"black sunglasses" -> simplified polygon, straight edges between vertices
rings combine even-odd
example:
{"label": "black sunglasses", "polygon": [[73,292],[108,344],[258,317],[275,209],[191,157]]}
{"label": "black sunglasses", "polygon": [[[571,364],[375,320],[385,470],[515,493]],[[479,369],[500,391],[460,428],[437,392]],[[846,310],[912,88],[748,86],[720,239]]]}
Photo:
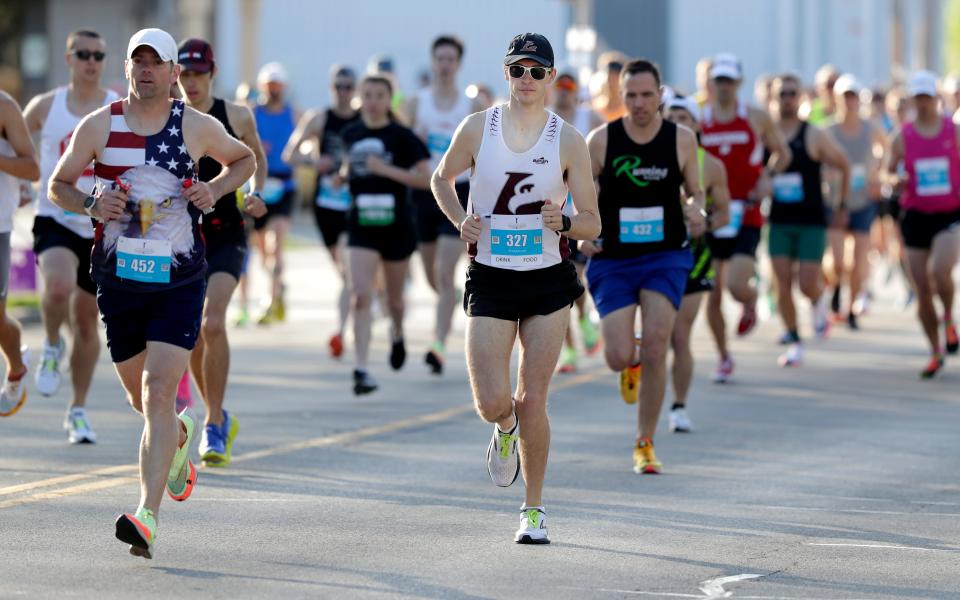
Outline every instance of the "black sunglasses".
{"label": "black sunglasses", "polygon": [[550,68],[539,66],[531,67],[527,67],[520,65],[511,65],[508,70],[510,77],[517,79],[522,78],[528,71],[534,80],[543,80],[551,70]]}
{"label": "black sunglasses", "polygon": [[70,53],[75,56],[82,61],[86,61],[92,58],[97,62],[102,62],[106,55],[104,52],[97,51],[81,50],[75,50]]}
{"label": "black sunglasses", "polygon": [[354,84],[350,83],[343,83],[339,84],[335,84],[334,87],[337,91],[350,91],[355,88]]}
{"label": "black sunglasses", "polygon": [[790,98],[798,96],[798,91],[792,90],[784,90],[779,92],[779,97],[784,98]]}

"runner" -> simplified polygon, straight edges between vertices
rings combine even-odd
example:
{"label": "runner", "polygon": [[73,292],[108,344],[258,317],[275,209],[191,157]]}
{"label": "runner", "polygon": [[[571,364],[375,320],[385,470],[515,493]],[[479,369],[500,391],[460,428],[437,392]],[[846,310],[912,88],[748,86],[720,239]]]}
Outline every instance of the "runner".
{"label": "runner", "polygon": [[[952,313],[954,292],[952,271],[958,260],[958,243],[960,223],[960,129],[939,108],[935,73],[921,71],[910,77],[907,93],[913,98],[917,119],[901,125],[893,136],[886,157],[885,168],[890,184],[902,190],[900,204],[902,208],[901,227],[905,245],[908,270],[917,296],[918,316],[931,348],[931,360],[921,373],[922,378],[933,378],[944,365],[944,347],[940,344],[938,316],[934,302],[934,295],[942,302],[946,350],[950,354],[956,354],[960,345]],[[899,176],[897,166],[902,159],[906,173]]]}
{"label": "runner", "polygon": [[712,89],[712,82],[710,74],[713,62],[713,57],[703,57],[697,61],[695,68],[695,77],[697,90],[694,94],[694,98],[698,105],[701,109],[714,102],[714,93]]}
{"label": "runner", "polygon": [[367,370],[372,321],[371,306],[378,266],[383,266],[388,309],[392,323],[390,365],[395,371],[403,367],[406,357],[402,323],[405,309],[404,291],[410,256],[416,247],[416,231],[412,209],[407,200],[407,187],[424,189],[429,183],[429,151],[413,132],[396,121],[390,107],[393,90],[390,78],[378,75],[367,75],[360,83],[361,120],[345,127],[341,135],[349,160],[341,167],[341,177],[348,179],[353,202],[348,219],[348,261],[353,302],[355,350],[354,391],[356,395],[372,393],[379,385]]}
{"label": "runner", "polygon": [[[572,126],[583,136],[587,136],[591,130],[603,124],[601,117],[588,106],[580,103],[578,80],[573,73],[565,72],[558,74],[554,82],[551,108],[559,117]],[[591,318],[587,300],[588,294],[582,294],[575,302],[578,316],[577,321],[585,351],[589,356],[600,350],[600,337],[598,329]],[[573,334],[573,314],[568,326],[563,348],[558,366],[558,373],[570,373],[576,371],[578,357]],[[588,257],[577,249],[575,240],[567,240],[571,253],[569,257],[577,271],[578,278],[582,285],[586,285],[584,273]],[[568,201],[564,206],[564,214],[573,217],[573,204]]]}
{"label": "runner", "polygon": [[[477,411],[482,419],[495,427],[487,453],[487,470],[496,486],[509,487],[522,471],[526,487],[520,527],[513,540],[522,544],[549,544],[542,494],[550,437],[547,404],[548,386],[560,352],[571,304],[584,291],[568,258],[567,238],[595,239],[600,230],[587,149],[581,135],[545,107],[545,94],[555,77],[553,48],[543,35],[526,33],[515,36],[508,47],[503,70],[510,89],[510,101],[469,117],[459,126],[450,148],[432,178],[432,189],[449,221],[457,223],[472,260],[468,267],[464,308],[467,315],[466,348],[468,370]],[[472,165],[471,190],[467,211],[460,204],[455,191],[455,179]],[[519,337],[520,351],[517,390],[510,392],[510,357]],[[572,218],[561,213],[569,192],[577,211]]]}
{"label": "runner", "polygon": [[837,107],[834,87],[841,74],[836,67],[830,64],[825,64],[816,71],[814,83],[814,97],[802,106],[801,114],[806,113],[806,121],[813,125],[820,127],[826,127],[832,124]]}
{"label": "runner", "polygon": [[786,330],[789,348],[779,359],[780,366],[797,366],[803,362],[803,347],[798,331],[797,317],[792,294],[795,275],[801,291],[812,303],[814,330],[819,337],[826,336],[829,324],[823,278],[822,262],[826,241],[826,220],[821,177],[822,164],[829,166],[841,172],[840,196],[835,223],[844,224],[850,190],[850,168],[844,152],[827,132],[800,119],[798,115],[802,85],[798,75],[784,74],[774,80],[773,90],[777,105],[776,122],[781,134],[788,140],[792,159],[787,169],[774,178],[768,245],[778,292],[778,310]]}
{"label": "runner", "polygon": [[[93,243],[93,228],[88,216],[66,212],[51,202],[47,192],[50,176],[82,117],[96,109],[117,100],[117,94],[100,86],[106,52],[105,42],[97,32],[78,29],[67,36],[65,59],[71,76],[68,85],[34,97],[27,105],[24,115],[29,130],[39,143],[42,175],[33,229],[34,249],[43,283],[40,303],[45,335],[41,361],[35,376],[36,390],[46,397],[56,394],[61,384],[60,362],[64,357],[66,344],[61,336],[61,328],[66,324],[71,331],[73,341],[69,359],[73,392],[64,421],[70,443],[95,443],[96,436],[86,412],[87,397],[100,350],[96,288],[90,275],[90,253]],[[92,165],[79,178],[75,186],[86,193],[94,188]]]}
{"label": "runner", "polygon": [[[714,270],[707,240],[705,236],[692,240],[693,266],[687,279],[682,302],[678,311],[670,342],[674,352],[672,380],[675,399],[669,415],[669,431],[680,433],[692,431],[693,426],[686,410],[686,400],[693,374],[694,362],[690,341],[693,326],[705,295],[714,285]],[[724,164],[698,146],[697,159],[700,177],[700,186],[706,195],[707,231],[712,231],[726,226],[729,220],[729,195]],[[700,109],[695,99],[679,96],[666,104],[666,120],[681,125],[697,133],[699,129]]]}
{"label": "runner", "polygon": [[269,276],[271,299],[270,304],[257,321],[262,325],[285,320],[284,285],[283,280],[284,258],[284,244],[290,224],[290,216],[293,210],[296,191],[292,168],[282,160],[282,154],[299,118],[299,114],[285,98],[288,78],[285,69],[278,63],[268,63],[259,70],[257,81],[260,92],[259,102],[254,109],[256,125],[266,157],[269,173],[262,194],[267,207],[267,214],[254,220],[254,237],[258,251]]}
{"label": "runner", "polygon": [[831,304],[834,314],[841,314],[841,292],[846,263],[846,244],[848,233],[853,239],[854,245],[852,269],[849,275],[849,300],[845,318],[851,330],[859,329],[858,318],[867,302],[866,286],[870,275],[870,231],[877,212],[877,199],[879,195],[879,163],[885,142],[883,133],[868,120],[860,117],[860,94],[863,89],[852,75],[846,73],[837,80],[833,90],[838,97],[834,124],[827,129],[850,161],[850,189],[845,211],[841,211],[835,202],[840,196],[836,179],[832,179],[831,204],[828,208],[827,221],[829,225],[828,236],[833,257],[833,279],[835,283]]}
{"label": "runner", "polygon": [[[197,472],[188,456],[196,424],[189,412],[174,413],[176,386],[187,364],[200,328],[204,295],[206,267],[199,212],[212,208],[215,199],[236,188],[254,174],[255,162],[252,152],[227,134],[219,122],[169,98],[169,86],[178,79],[177,47],[171,35],[159,29],[143,29],[129,40],[124,69],[130,84],[128,96],[83,118],[51,178],[50,198],[63,209],[77,213],[85,212],[97,221],[91,271],[97,286],[97,301],[106,328],[108,348],[131,405],[146,418],[140,446],[141,501],[135,513],[123,513],[116,521],[116,537],[129,545],[133,555],[151,558],[157,533],[157,515],[164,490],[176,501],[186,500],[193,491]],[[200,156],[210,156],[227,167],[210,183],[195,182],[193,165]],[[91,161],[95,161],[96,188],[91,196],[73,186]]]}
{"label": "runner", "polygon": [[[418,247],[429,286],[437,293],[434,339],[424,359],[433,374],[440,375],[443,371],[446,341],[451,328],[453,315],[460,293],[454,283],[456,267],[463,250],[458,231],[441,212],[429,190],[413,190],[412,196],[417,214]],[[436,168],[449,146],[457,126],[466,116],[481,110],[477,102],[471,100],[457,87],[456,76],[461,64],[464,50],[463,43],[455,37],[444,35],[435,39],[431,47],[432,80],[430,86],[419,91],[408,103],[407,114],[412,117],[411,128],[427,146],[431,154],[431,172]],[[456,189],[462,205],[465,209],[469,192],[469,168],[458,177]]]}
{"label": "runner", "polygon": [[734,372],[734,362],[728,346],[725,319],[722,310],[723,289],[727,288],[743,309],[737,330],[738,335],[746,336],[756,324],[757,289],[751,282],[756,272],[756,253],[764,220],[760,206],[762,199],[769,194],[769,177],[760,177],[764,172],[763,155],[764,147],[772,154],[765,166],[769,176],[781,171],[790,163],[790,152],[768,114],[764,111],[738,102],[737,93],[742,81],[742,68],[738,58],[728,54],[716,55],[710,72],[716,101],[705,109],[701,126],[701,146],[724,163],[728,177],[730,197],[730,224],[716,231],[708,238],[713,256],[716,279],[714,289],[710,291],[707,307],[708,322],[720,355],[718,367],[713,379],[717,383],[727,382]]}
{"label": "runner", "polygon": [[627,61],[627,57],[620,52],[613,51],[602,54],[598,59],[597,75],[601,80],[598,92],[594,94],[593,106],[595,111],[606,121],[610,121],[620,118],[625,114],[620,87],[621,73],[624,65]]}
{"label": "runner", "polygon": [[[343,354],[345,329],[350,310],[350,291],[346,274],[346,223],[352,200],[346,183],[334,184],[334,180],[342,162],[344,151],[341,133],[346,126],[360,120],[360,115],[351,105],[356,93],[356,76],[353,69],[336,64],[331,70],[331,96],[335,103],[324,111],[311,111],[303,116],[283,151],[282,159],[290,165],[298,161],[315,169],[318,175],[314,214],[320,234],[341,279],[341,286],[338,298],[338,328],[329,340],[328,345],[331,356],[338,359]],[[304,142],[310,140],[317,141],[318,156],[307,156],[297,151]]]}
{"label": "runner", "polygon": [[[199,452],[205,466],[227,466],[231,459],[232,445],[239,429],[238,420],[223,408],[230,363],[230,352],[226,329],[226,311],[241,274],[247,251],[243,216],[239,209],[235,189],[218,199],[212,212],[203,216],[202,225],[207,260],[206,291],[200,335],[191,354],[190,369],[200,391],[206,410],[205,426],[200,441]],[[188,106],[213,117],[223,125],[229,135],[247,145],[257,158],[257,169],[251,184],[252,193],[243,196],[243,210],[255,218],[266,214],[266,207],[260,195],[266,176],[267,165],[259,140],[253,115],[249,108],[212,96],[212,83],[217,71],[212,47],[207,41],[193,38],[181,43],[178,50],[178,61],[181,68],[179,83]],[[212,181],[222,170],[220,163],[204,156],[199,163],[199,180],[206,182]]]}
{"label": "runner", "polygon": [[[626,403],[636,403],[639,395],[638,432],[633,457],[635,473],[656,474],[663,468],[655,453],[653,441],[666,387],[666,353],[683,293],[693,262],[685,219],[693,238],[705,233],[704,195],[700,187],[696,137],[689,131],[663,119],[660,112],[662,88],[658,66],[643,59],[627,63],[621,76],[621,89],[628,114],[593,131],[588,139],[594,176],[598,179],[600,216],[604,224],[601,247],[586,241],[580,245],[591,258],[586,274],[600,315],[607,365],[620,373],[620,392]],[[641,348],[635,344],[635,324],[639,307],[644,340]],[[681,186],[686,187],[686,198],[681,202]]]}
{"label": "runner", "polygon": [[13,229],[13,217],[15,210],[29,200],[29,196],[21,197],[18,178],[34,181],[40,178],[40,171],[28,130],[19,106],[13,98],[0,90],[0,348],[6,364],[6,374],[0,394],[0,417],[10,417],[21,409],[27,398],[25,378],[29,365],[29,358],[26,346],[21,346],[21,327],[19,322],[7,314],[7,299],[11,257],[11,236]]}

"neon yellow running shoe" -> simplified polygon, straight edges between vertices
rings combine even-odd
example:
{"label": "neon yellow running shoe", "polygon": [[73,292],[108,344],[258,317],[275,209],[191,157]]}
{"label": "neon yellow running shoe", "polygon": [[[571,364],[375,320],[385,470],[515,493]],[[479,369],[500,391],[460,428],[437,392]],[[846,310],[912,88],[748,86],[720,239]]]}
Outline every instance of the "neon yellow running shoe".
{"label": "neon yellow running shoe", "polygon": [[652,440],[648,439],[644,439],[637,443],[633,453],[634,472],[638,474],[659,474],[662,469],[662,464],[656,457]]}
{"label": "neon yellow running shoe", "polygon": [[621,396],[625,403],[632,405],[638,403],[641,375],[642,369],[642,365],[639,363],[621,371],[619,377],[619,385]]}
{"label": "neon yellow running shoe", "polygon": [[577,367],[577,353],[575,348],[571,346],[567,346],[563,348],[557,370],[558,373],[572,373],[576,371]]}
{"label": "neon yellow running shoe", "polygon": [[135,514],[125,513],[119,516],[116,521],[116,538],[130,545],[129,551],[131,555],[152,559],[152,554],[155,541],[157,528],[156,519],[153,511],[149,509],[140,507]]}
{"label": "neon yellow running shoe", "polygon": [[189,459],[189,453],[196,429],[196,421],[186,408],[177,418],[184,424],[186,431],[186,440],[177,450],[171,465],[166,486],[168,495],[175,501],[184,501],[189,498],[194,488],[197,477],[197,472],[193,463]]}
{"label": "neon yellow running shoe", "polygon": [[583,316],[579,321],[582,339],[587,355],[593,355],[601,348],[599,331],[588,316]]}

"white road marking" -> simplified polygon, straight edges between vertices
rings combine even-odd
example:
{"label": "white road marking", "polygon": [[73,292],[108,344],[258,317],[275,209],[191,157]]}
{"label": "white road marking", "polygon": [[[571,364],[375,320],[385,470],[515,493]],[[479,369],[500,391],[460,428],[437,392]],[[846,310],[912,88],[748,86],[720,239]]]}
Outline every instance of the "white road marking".
{"label": "white road marking", "polygon": [[878,510],[856,509],[824,508],[765,505],[760,505],[759,508],[774,510],[790,510],[795,511],[818,512],[852,513],[859,514],[870,514],[900,516],[918,516],[929,517],[933,516],[948,517],[960,517],[960,513],[940,513],[918,512],[886,511]]}
{"label": "white road marking", "polygon": [[746,580],[759,578],[764,575],[758,574],[740,574],[712,579],[701,582],[699,589],[704,593],[706,598],[714,599],[731,597],[734,593],[725,591],[723,586],[727,584]]}
{"label": "white road marking", "polygon": [[918,551],[943,552],[960,552],[960,549],[941,549],[918,547],[911,547],[898,545],[878,544],[835,543],[807,543],[806,546],[835,547],[868,548],[877,549],[913,550]]}

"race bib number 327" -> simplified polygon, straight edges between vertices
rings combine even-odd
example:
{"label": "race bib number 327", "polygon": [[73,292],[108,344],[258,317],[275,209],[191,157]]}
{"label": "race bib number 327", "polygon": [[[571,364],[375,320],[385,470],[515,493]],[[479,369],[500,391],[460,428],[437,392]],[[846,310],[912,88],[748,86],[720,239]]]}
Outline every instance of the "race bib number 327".
{"label": "race bib number 327", "polygon": [[542,215],[490,215],[490,249],[493,265],[502,267],[539,266],[543,264],[543,226]]}

